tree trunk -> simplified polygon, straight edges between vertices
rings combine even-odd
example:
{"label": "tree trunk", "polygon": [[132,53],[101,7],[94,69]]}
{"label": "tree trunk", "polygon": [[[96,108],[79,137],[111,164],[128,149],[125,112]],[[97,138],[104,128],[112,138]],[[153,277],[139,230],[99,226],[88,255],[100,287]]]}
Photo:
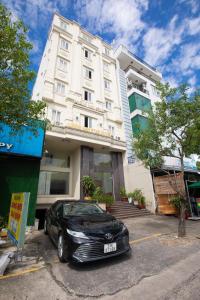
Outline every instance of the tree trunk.
{"label": "tree trunk", "polygon": [[[178,237],[184,237],[186,234],[185,218],[186,202],[186,194],[184,197],[184,199],[181,199],[181,203],[180,207],[179,216],[178,233]],[[181,171],[183,175],[183,181],[184,179],[184,166],[183,157],[181,157]],[[186,193],[182,193],[184,194]]]}
{"label": "tree trunk", "polygon": [[178,237],[184,237],[186,234],[185,218],[185,201],[181,201],[181,205],[179,215],[178,233]]}

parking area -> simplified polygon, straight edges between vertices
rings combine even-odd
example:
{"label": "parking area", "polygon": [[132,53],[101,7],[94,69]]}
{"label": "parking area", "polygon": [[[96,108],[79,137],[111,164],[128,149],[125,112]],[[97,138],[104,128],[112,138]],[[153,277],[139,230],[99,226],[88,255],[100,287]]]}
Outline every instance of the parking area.
{"label": "parking area", "polygon": [[[131,255],[125,255],[102,261],[79,266],[70,263],[62,264],[58,261],[56,250],[54,246],[47,236],[44,235],[42,231],[36,232],[28,239],[24,253],[26,262],[32,259],[32,264],[24,264],[24,270],[22,260],[21,266],[12,265],[8,271],[8,275],[7,279],[0,280],[0,299],[36,299],[38,295],[42,299],[67,299],[116,297],[121,292],[126,293],[130,288],[135,287],[146,278],[159,274],[168,269],[185,260],[198,252],[200,248],[200,226],[199,222],[187,221],[187,237],[182,239],[177,239],[176,234],[178,221],[175,217],[148,216],[124,220],[130,231],[130,240],[132,251]],[[35,270],[28,272],[32,268],[36,268]],[[20,275],[21,271],[28,271]],[[11,274],[19,274],[12,277]]]}

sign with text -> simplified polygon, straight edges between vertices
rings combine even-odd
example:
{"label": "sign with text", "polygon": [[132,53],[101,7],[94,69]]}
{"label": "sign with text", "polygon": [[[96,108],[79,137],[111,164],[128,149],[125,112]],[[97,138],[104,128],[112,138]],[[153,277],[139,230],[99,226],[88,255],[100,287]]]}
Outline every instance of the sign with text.
{"label": "sign with text", "polygon": [[22,126],[20,130],[16,131],[13,132],[11,128],[8,125],[0,123],[0,154],[3,153],[15,155],[24,155],[33,157],[37,157],[41,158],[42,156],[43,147],[44,135],[44,130],[43,128],[38,126],[36,130],[36,132],[31,131],[29,127],[27,126]]}
{"label": "sign with text", "polygon": [[29,201],[30,193],[13,193],[12,196],[11,201],[9,218],[8,227],[8,235],[9,237],[12,241],[18,248],[22,248],[24,243],[25,238],[25,234],[27,219]]}

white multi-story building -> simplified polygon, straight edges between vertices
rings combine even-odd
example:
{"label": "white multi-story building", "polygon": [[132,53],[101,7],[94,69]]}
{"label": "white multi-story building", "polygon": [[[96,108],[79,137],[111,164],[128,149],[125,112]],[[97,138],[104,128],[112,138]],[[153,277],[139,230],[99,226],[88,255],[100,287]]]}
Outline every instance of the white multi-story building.
{"label": "white multi-story building", "polygon": [[80,182],[83,175],[91,175],[95,180],[97,185],[102,186],[105,193],[114,193],[115,199],[119,199],[119,188],[124,185],[123,162],[123,154],[126,150],[126,145],[122,117],[122,113],[117,72],[117,62],[111,46],[105,43],[102,39],[87,32],[75,22],[66,19],[56,13],[54,16],[33,90],[32,99],[45,101],[47,105],[47,116],[53,125],[46,133],[44,149],[44,156],[41,162],[37,207],[39,208],[53,202],[58,199],[80,199],[82,195]]}
{"label": "white multi-story building", "polygon": [[127,145],[126,158],[124,161],[124,167],[125,185],[128,192],[132,192],[136,187],[142,190],[146,198],[147,206],[150,210],[155,211],[155,200],[152,179],[150,170],[146,169],[140,161],[135,157],[132,145],[132,136],[141,128],[145,128],[147,125],[147,116],[145,113],[153,106],[155,102],[159,101],[159,94],[156,89],[156,82],[161,80],[162,76],[157,70],[133,54],[125,46],[120,46],[115,52],[115,56],[118,61],[118,73],[119,85],[122,107],[122,112],[125,134]]}

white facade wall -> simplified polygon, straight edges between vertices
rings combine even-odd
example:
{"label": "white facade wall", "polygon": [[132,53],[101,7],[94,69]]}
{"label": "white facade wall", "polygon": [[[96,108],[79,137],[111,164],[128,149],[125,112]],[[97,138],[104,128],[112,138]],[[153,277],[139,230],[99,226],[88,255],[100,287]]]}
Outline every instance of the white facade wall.
{"label": "white facade wall", "polygon": [[[118,60],[119,88],[121,94],[122,106],[123,112],[122,112],[127,146],[127,150],[123,160],[124,164],[124,173],[126,192],[132,192],[136,189],[140,189],[144,194],[146,201],[146,206],[150,211],[155,212],[156,205],[155,204],[155,198],[150,170],[144,167],[144,166],[135,156],[132,143],[132,135],[133,137],[131,119],[137,115],[146,116],[145,112],[137,109],[130,113],[129,101],[128,97],[135,93],[147,98],[151,101],[151,105],[160,100],[158,95],[155,90],[156,82],[161,79],[161,74],[140,60],[138,59],[123,46],[121,46],[115,51],[115,56]],[[140,87],[144,84],[144,90]]]}
{"label": "white facade wall", "polygon": [[[84,30],[78,23],[68,20],[55,13],[52,23],[33,90],[32,99],[36,101],[41,100],[45,101],[47,105],[46,115],[53,127],[47,131],[46,135],[44,148],[46,157],[42,158],[48,165],[41,164],[41,177],[39,187],[46,189],[48,194],[38,194],[38,205],[44,205],[49,204],[59,199],[80,199],[80,177],[81,155],[81,145],[88,146],[98,151],[115,151],[125,152],[126,146],[122,118],[121,105],[116,72],[116,60],[114,56],[112,47],[101,40],[101,38],[92,35]],[[68,192],[62,195],[56,195],[55,189],[62,181],[67,176],[69,176],[68,185]],[[55,158],[58,152],[60,156],[66,157],[70,156],[70,165],[68,168],[60,166],[59,158]],[[54,194],[48,195],[51,191],[51,183],[49,179],[47,184],[44,178],[54,178]],[[85,99],[85,90],[87,93],[88,100]],[[86,126],[85,116],[88,117]],[[59,167],[54,165],[58,163]]]}
{"label": "white facade wall", "polygon": [[[116,61],[113,57],[113,51],[111,47],[103,42],[100,38],[93,36],[81,28],[77,23],[69,21],[56,14],[55,14],[42,59],[37,78],[33,91],[32,100],[45,100],[48,105],[48,117],[52,122],[52,109],[57,110],[61,112],[60,121],[60,125],[65,126],[70,122],[76,123],[82,126],[82,116],[86,115],[94,119],[94,128],[109,132],[110,127],[114,127],[114,137],[119,137],[123,142],[124,136],[122,128],[120,100],[118,90],[116,74]],[[67,71],[63,71],[59,69],[59,58],[65,59],[67,66]],[[64,84],[64,94],[56,92],[56,86],[57,82]],[[92,102],[84,101],[84,91],[86,90],[92,94]],[[92,75],[92,80],[85,77],[85,68],[91,69]],[[68,44],[68,49],[64,50],[60,47],[61,39],[64,39]],[[110,89],[104,89],[104,79],[110,83]],[[60,26],[61,22],[65,22],[67,27],[66,31],[63,31]],[[86,49],[90,54],[89,60],[83,56]],[[106,109],[106,100],[111,106],[111,110]],[[105,48],[109,49],[109,56],[105,54]],[[104,64],[106,64],[107,68],[105,71]],[[87,110],[86,106],[90,107]]]}

